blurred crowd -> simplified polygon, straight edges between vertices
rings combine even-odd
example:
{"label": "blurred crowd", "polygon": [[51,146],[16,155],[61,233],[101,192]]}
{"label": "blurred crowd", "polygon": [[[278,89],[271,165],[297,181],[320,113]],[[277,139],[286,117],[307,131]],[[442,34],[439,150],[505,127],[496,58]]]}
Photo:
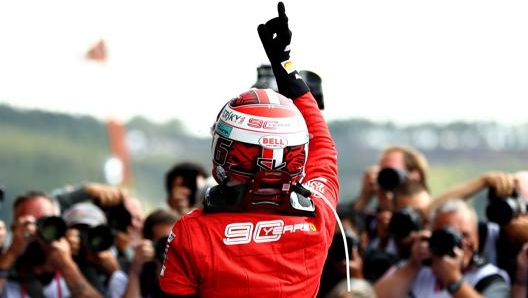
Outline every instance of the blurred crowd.
{"label": "blurred crowd", "polygon": [[145,212],[142,200],[134,196],[127,188],[113,186],[103,183],[86,183],[77,187],[66,187],[47,192],[40,190],[30,190],[16,197],[12,206],[13,221],[9,224],[0,219],[0,297],[161,297],[158,276],[164,256],[166,240],[175,222],[182,216],[200,205],[206,187],[211,183],[205,170],[199,163],[181,162],[167,170],[165,177],[166,207]]}
{"label": "blurred crowd", "polygon": [[[324,267],[318,297],[428,297],[444,292],[449,297],[527,297],[528,267],[528,220],[527,203],[524,198],[528,197],[528,172],[511,173],[491,171],[447,189],[434,197],[429,190],[427,158],[415,149],[404,146],[391,146],[382,151],[376,164],[365,170],[358,195],[352,200],[343,198],[337,209],[343,231],[337,225]],[[142,201],[125,188],[99,183],[90,183],[48,192],[33,189],[17,196],[12,207],[13,223],[0,222],[0,292],[2,297],[161,297],[158,277],[164,257],[166,240],[175,222],[186,213],[201,206],[207,187],[214,185],[207,172],[199,163],[183,162],[168,169],[165,176],[166,206],[145,213]],[[480,219],[472,205],[474,196],[481,191],[487,192],[486,217]]]}

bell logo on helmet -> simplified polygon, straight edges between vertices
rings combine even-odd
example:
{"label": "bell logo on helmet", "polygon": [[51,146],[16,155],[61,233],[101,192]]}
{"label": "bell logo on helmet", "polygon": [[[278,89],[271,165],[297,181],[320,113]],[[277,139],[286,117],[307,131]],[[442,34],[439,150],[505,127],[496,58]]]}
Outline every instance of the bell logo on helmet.
{"label": "bell logo on helmet", "polygon": [[281,136],[264,136],[259,139],[259,143],[262,147],[266,148],[275,149],[285,148],[288,144],[287,139]]}

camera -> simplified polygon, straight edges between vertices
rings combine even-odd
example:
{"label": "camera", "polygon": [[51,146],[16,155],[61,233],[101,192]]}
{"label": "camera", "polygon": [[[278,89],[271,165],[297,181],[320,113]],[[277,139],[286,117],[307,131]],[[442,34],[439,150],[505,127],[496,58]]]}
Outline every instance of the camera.
{"label": "camera", "polygon": [[422,228],[422,219],[419,213],[413,209],[409,207],[405,207],[393,214],[389,223],[389,230],[391,234],[396,238],[400,239],[408,236],[411,232],[416,231],[420,231]]}
{"label": "camera", "polygon": [[527,203],[524,198],[520,196],[514,191],[510,196],[506,197],[501,197],[497,196],[495,188],[488,188],[488,204],[486,208],[486,215],[488,220],[496,223],[502,226],[508,223],[515,217],[518,215],[525,214],[527,213]]}
{"label": "camera", "polygon": [[377,176],[377,181],[380,188],[386,191],[392,191],[401,183],[407,179],[406,173],[402,170],[391,168],[384,168],[380,170]]}
{"label": "camera", "polygon": [[65,235],[67,227],[66,224],[62,218],[57,216],[46,216],[38,219],[36,223],[37,227],[37,232],[41,239],[47,242],[51,242],[57,240],[61,238]]}
{"label": "camera", "polygon": [[163,263],[165,256],[166,247],[168,236],[166,236],[159,239],[159,240],[154,243],[155,253],[155,257],[159,262]]}
{"label": "camera", "polygon": [[105,215],[107,219],[108,223],[108,227],[112,230],[120,231],[122,232],[126,232],[128,227],[132,222],[132,216],[125,206],[123,202],[119,204],[112,207],[105,208]]}
{"label": "camera", "polygon": [[436,256],[443,256],[448,255],[454,257],[454,248],[457,247],[462,248],[463,235],[459,232],[455,230],[450,227],[446,227],[441,229],[433,231],[431,236],[428,240],[429,247],[432,254]]}
{"label": "camera", "polygon": [[113,245],[114,241],[114,235],[112,231],[108,226],[104,225],[97,225],[99,226],[92,227],[85,229],[80,229],[81,236],[81,240],[83,244],[89,251],[96,252],[100,252],[109,249]]}

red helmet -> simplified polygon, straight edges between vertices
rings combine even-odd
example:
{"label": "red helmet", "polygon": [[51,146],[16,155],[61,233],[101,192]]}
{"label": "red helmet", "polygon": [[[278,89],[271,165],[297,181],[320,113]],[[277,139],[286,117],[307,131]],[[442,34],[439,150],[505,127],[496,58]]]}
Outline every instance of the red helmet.
{"label": "red helmet", "polygon": [[229,101],[219,113],[213,128],[212,155],[213,166],[212,175],[220,185],[230,186],[245,185],[244,194],[240,194],[240,201],[247,199],[245,204],[266,204],[278,204],[285,198],[289,198],[293,185],[299,184],[304,175],[304,169],[308,153],[309,134],[303,116],[290,99],[270,89],[258,89],[254,88]]}

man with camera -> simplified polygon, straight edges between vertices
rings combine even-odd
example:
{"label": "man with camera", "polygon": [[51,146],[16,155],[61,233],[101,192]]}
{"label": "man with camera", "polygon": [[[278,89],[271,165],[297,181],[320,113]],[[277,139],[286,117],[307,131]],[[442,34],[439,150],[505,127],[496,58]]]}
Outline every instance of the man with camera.
{"label": "man with camera", "polygon": [[16,198],[13,211],[12,240],[9,247],[0,257],[0,297],[7,297],[11,298],[22,297],[103,297],[90,284],[84,277],[77,265],[73,260],[69,243],[64,237],[54,237],[60,228],[65,230],[65,226],[55,228],[51,226],[42,224],[45,220],[58,218],[59,212],[57,204],[41,192],[30,192]]}
{"label": "man with camera", "polygon": [[[369,248],[377,252],[387,260],[394,259],[397,255],[397,250],[391,238],[389,226],[393,210],[393,195],[394,188],[404,181],[415,181],[421,184],[426,189],[428,189],[427,179],[428,165],[427,160],[422,153],[408,146],[393,145],[384,149],[377,164],[368,168],[364,173],[360,193],[354,202],[353,207],[356,211],[362,212],[367,215],[367,228],[369,232]],[[375,198],[376,211],[372,212],[368,211],[368,206],[370,205],[373,198]]]}
{"label": "man with camera", "polygon": [[479,246],[477,222],[477,215],[473,208],[462,200],[454,199],[445,202],[434,209],[430,221],[432,230],[424,230],[415,234],[409,259],[401,264],[392,268],[388,273],[375,284],[376,294],[381,297],[510,297],[510,289],[509,278],[506,272],[480,258],[478,252]]}
{"label": "man with camera", "polygon": [[177,213],[181,217],[202,203],[198,202],[201,189],[205,187],[208,175],[204,167],[197,162],[185,161],[176,164],[167,171],[165,175],[165,188],[167,196],[166,201],[171,210]]}

